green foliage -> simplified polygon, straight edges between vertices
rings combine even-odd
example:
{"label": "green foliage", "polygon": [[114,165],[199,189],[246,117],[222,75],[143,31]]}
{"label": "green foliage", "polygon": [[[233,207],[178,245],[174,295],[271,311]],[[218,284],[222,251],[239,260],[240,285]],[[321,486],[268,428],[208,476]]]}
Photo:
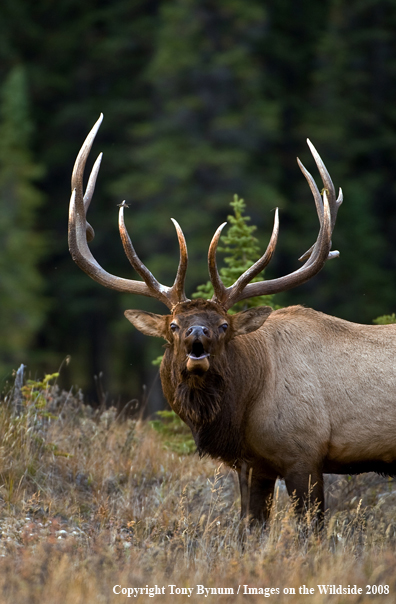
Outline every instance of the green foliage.
{"label": "green foliage", "polygon": [[[182,225],[188,244],[190,261],[187,277],[187,296],[207,278],[206,259],[208,241],[223,218],[227,200],[237,190],[249,203],[249,214],[266,220],[275,206],[281,209],[281,228],[277,253],[265,276],[280,276],[298,268],[296,258],[313,244],[318,225],[311,194],[294,161],[298,154],[322,187],[304,140],[308,135],[322,156],[337,187],[342,184],[345,196],[333,237],[334,247],[342,253],[339,261],[330,262],[314,281],[278,296],[283,304],[300,303],[355,321],[369,322],[376,316],[392,312],[396,298],[396,270],[394,205],[396,63],[394,0],[303,2],[297,8],[294,1],[226,0],[211,3],[194,0],[87,2],[59,0],[54,11],[47,0],[2,0],[0,24],[0,308],[0,380],[10,368],[23,362],[42,375],[68,354],[73,355],[66,380],[90,388],[89,397],[97,399],[92,377],[103,371],[105,390],[124,401],[138,393],[142,383],[152,383],[151,358],[161,353],[149,339],[132,334],[121,310],[139,305],[156,313],[164,309],[151,300],[119,294],[98,286],[74,265],[66,248],[67,210],[72,164],[84,137],[101,110],[106,116],[88,164],[100,150],[105,154],[89,217],[97,233],[91,251],[112,274],[133,278],[118,240],[116,204],[129,196],[132,209],[127,218],[134,246],[147,266],[163,284],[173,283],[178,248],[169,216],[174,216]],[[54,303],[46,308],[42,294],[45,285]],[[43,232],[49,245],[40,256]],[[36,269],[39,262],[44,285]]]}
{"label": "green foliage", "polygon": [[26,385],[23,386],[21,390],[24,398],[24,402],[26,410],[35,409],[38,413],[38,419],[47,418],[56,419],[56,416],[48,412],[47,408],[49,400],[49,391],[51,383],[59,377],[59,373],[55,373],[46,375],[43,380],[27,380]]}
{"label": "green foliage", "polygon": [[35,231],[37,210],[43,204],[43,196],[36,187],[35,181],[42,176],[42,168],[34,162],[29,148],[32,124],[29,116],[25,70],[19,65],[10,72],[1,89],[0,106],[0,296],[0,377],[25,358],[28,348],[43,321],[46,308],[43,296],[43,280],[38,269],[38,264],[43,252],[43,237]]}
{"label": "green foliage", "polygon": [[150,425],[160,434],[163,441],[164,446],[169,449],[183,455],[194,453],[196,449],[195,443],[191,435],[191,431],[181,419],[171,410],[163,410],[163,411],[156,412],[160,419],[150,421]]}
{"label": "green foliage", "polygon": [[[243,199],[239,199],[236,194],[233,201],[230,204],[234,213],[226,218],[230,224],[225,234],[222,235],[220,239],[223,245],[218,247],[218,251],[228,255],[223,259],[227,266],[223,267],[219,270],[220,276],[225,286],[229,287],[249,268],[260,258],[261,254],[257,239],[253,234],[258,228],[254,225],[249,226],[250,217],[245,215],[246,205]],[[259,296],[242,301],[234,305],[232,312],[236,312],[243,309],[266,305],[275,308],[273,300],[273,295]],[[196,291],[192,297],[197,298],[201,297],[209,299],[213,296],[213,287],[210,281],[205,284],[198,286]],[[250,282],[256,282],[264,280],[264,271],[257,276]]]}
{"label": "green foliage", "polygon": [[392,324],[396,323],[396,317],[395,313],[390,314],[392,315],[384,315],[380,316],[373,320],[373,324],[374,323],[378,325],[383,325]]}
{"label": "green foliage", "polygon": [[160,366],[163,356],[164,355],[159,355],[159,356],[154,359],[153,358],[152,365],[155,366]]}
{"label": "green foliage", "polygon": [[25,385],[21,389],[23,397],[23,406],[22,411],[14,420],[17,435],[24,426],[29,434],[30,443],[26,442],[24,446],[29,446],[33,455],[41,455],[48,452],[58,456],[69,457],[68,453],[59,449],[58,445],[50,441],[45,437],[46,429],[50,420],[58,420],[58,415],[54,414],[50,409],[53,401],[53,387],[52,383],[58,379],[59,373],[47,374],[42,380],[27,380]]}
{"label": "green foliage", "polygon": [[[34,477],[43,460],[45,455],[69,457],[69,453],[60,448],[57,444],[51,441],[48,435],[48,430],[51,423],[59,420],[59,415],[54,412],[54,398],[56,394],[52,382],[58,378],[58,373],[46,375],[43,380],[28,380],[25,385],[20,388],[20,393],[16,392],[16,388],[10,391],[4,402],[0,407],[0,431],[2,435],[3,443],[8,443],[3,451],[2,466],[2,478],[7,482],[11,497],[13,485],[17,484],[23,477]],[[22,405],[16,404],[15,397],[22,394]]]}

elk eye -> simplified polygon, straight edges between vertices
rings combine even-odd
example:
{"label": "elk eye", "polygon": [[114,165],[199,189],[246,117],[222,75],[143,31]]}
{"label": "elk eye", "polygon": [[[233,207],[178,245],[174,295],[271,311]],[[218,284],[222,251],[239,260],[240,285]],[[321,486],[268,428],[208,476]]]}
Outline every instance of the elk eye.
{"label": "elk eye", "polygon": [[219,331],[224,332],[227,330],[228,326],[228,324],[226,323],[219,325]]}
{"label": "elk eye", "polygon": [[173,321],[170,325],[170,328],[172,332],[175,332],[179,330],[179,326],[175,323]]}

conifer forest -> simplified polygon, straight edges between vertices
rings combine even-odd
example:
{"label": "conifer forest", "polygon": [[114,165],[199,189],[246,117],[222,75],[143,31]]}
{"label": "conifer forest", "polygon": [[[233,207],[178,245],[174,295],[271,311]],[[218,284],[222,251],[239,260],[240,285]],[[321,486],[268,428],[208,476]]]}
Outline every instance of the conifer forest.
{"label": "conifer forest", "polygon": [[88,278],[73,262],[68,251],[67,228],[71,170],[81,145],[101,111],[105,118],[94,145],[89,168],[101,150],[105,154],[88,218],[97,235],[90,247],[101,265],[113,274],[136,279],[122,249],[117,224],[117,203],[127,201],[126,219],[130,235],[139,256],[161,283],[172,284],[178,263],[178,243],[170,217],[178,220],[185,234],[189,252],[187,296],[208,280],[207,250],[214,231],[232,211],[230,205],[236,195],[244,200],[262,253],[270,238],[275,207],[280,209],[280,236],[276,253],[265,274],[271,279],[297,269],[299,256],[314,243],[319,227],[313,198],[295,160],[298,156],[319,184],[320,179],[305,140],[312,140],[331,174],[336,189],[341,186],[345,195],[333,236],[333,249],[340,250],[340,258],[327,263],[321,274],[307,284],[276,297],[278,305],[301,304],[353,321],[371,324],[377,316],[395,313],[396,309],[396,0],[121,0],[2,0],[0,7],[0,380],[2,389],[22,362],[33,377],[61,370],[61,383],[81,387],[93,403],[112,402],[120,404],[150,396],[158,400],[160,389],[153,360],[162,353],[162,342],[140,335],[123,316],[124,310],[135,307],[165,313],[166,309],[154,301],[107,290]]}

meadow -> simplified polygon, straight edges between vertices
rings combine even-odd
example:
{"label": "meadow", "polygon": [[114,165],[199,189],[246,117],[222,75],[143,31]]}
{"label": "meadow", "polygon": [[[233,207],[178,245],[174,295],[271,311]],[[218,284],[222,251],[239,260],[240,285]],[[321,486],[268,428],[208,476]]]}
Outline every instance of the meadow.
{"label": "meadow", "polygon": [[[127,601],[135,597],[144,602],[255,602],[265,598],[278,602],[349,602],[394,602],[396,595],[396,490],[393,480],[373,474],[350,477],[329,476],[326,480],[326,524],[321,538],[311,529],[309,509],[305,536],[297,527],[293,506],[280,481],[275,491],[270,524],[265,529],[251,528],[239,521],[239,491],[234,471],[209,459],[199,459],[198,454],[184,453],[180,444],[186,436],[177,427],[175,436],[158,432],[151,423],[112,408],[95,410],[85,404],[81,392],[64,392],[56,386],[56,376],[49,376],[40,382],[29,382],[19,391],[12,389],[2,397],[0,410],[0,603],[109,603]],[[340,586],[348,593],[339,594]]]}

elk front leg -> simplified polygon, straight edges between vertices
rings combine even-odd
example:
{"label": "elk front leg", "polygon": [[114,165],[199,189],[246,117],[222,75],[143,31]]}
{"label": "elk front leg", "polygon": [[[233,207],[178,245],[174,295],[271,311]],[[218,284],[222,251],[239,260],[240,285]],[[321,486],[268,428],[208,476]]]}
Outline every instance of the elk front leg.
{"label": "elk front leg", "polygon": [[324,505],[323,475],[321,471],[315,470],[310,472],[304,471],[297,471],[295,470],[284,477],[286,486],[289,496],[293,497],[296,503],[296,511],[301,521],[306,514],[306,519],[309,520],[314,517],[320,528],[323,525]]}
{"label": "elk front leg", "polygon": [[275,479],[268,479],[255,472],[254,468],[250,467],[247,463],[243,462],[238,472],[241,500],[241,519],[249,518],[253,521],[258,521],[263,524],[269,517],[271,506],[271,498],[273,495],[275,483]]}

